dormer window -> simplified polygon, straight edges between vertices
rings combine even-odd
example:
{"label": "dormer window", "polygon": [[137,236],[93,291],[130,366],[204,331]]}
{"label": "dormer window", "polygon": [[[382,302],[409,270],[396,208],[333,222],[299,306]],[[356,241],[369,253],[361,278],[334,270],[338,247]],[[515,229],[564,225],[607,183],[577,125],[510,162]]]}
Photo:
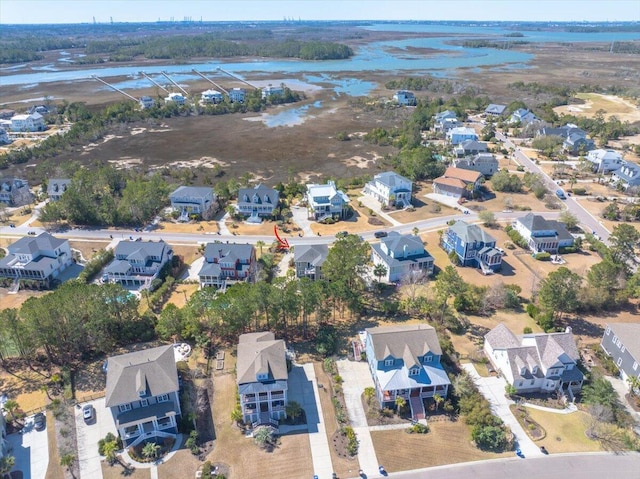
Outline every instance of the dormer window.
{"label": "dormer window", "polygon": [[532,371],[534,375],[535,374],[538,372],[538,367],[536,366],[534,366]]}
{"label": "dormer window", "polygon": [[392,366],[394,364],[394,360],[392,359],[387,359],[384,361],[384,365],[387,366]]}
{"label": "dormer window", "polygon": [[527,371],[526,367],[522,367],[524,368],[521,368],[520,373],[520,375],[525,375]]}
{"label": "dormer window", "polygon": [[268,374],[266,373],[258,373],[256,376],[258,381],[268,380]]}
{"label": "dormer window", "polygon": [[420,370],[418,367],[412,367],[409,371],[409,375],[412,376],[418,375]]}
{"label": "dormer window", "polygon": [[428,355],[424,357],[423,361],[424,363],[428,363],[432,362],[433,358],[433,356],[429,355]]}

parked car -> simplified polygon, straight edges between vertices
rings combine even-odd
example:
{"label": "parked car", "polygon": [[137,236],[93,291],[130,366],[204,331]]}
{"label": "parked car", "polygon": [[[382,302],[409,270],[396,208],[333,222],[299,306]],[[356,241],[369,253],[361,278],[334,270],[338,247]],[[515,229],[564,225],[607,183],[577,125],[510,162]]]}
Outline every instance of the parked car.
{"label": "parked car", "polygon": [[103,274],[101,277],[101,282],[104,283],[108,283],[109,279],[109,275],[107,274]]}
{"label": "parked car", "polygon": [[44,413],[40,412],[41,413],[37,413],[34,417],[34,426],[35,430],[40,431],[44,430],[46,426],[46,417]]}
{"label": "parked car", "polygon": [[375,238],[383,238],[389,235],[388,234],[386,231],[378,231],[374,233]]}
{"label": "parked car", "polygon": [[87,423],[92,422],[95,417],[95,408],[90,404],[86,404],[82,409],[83,418],[86,424]]}

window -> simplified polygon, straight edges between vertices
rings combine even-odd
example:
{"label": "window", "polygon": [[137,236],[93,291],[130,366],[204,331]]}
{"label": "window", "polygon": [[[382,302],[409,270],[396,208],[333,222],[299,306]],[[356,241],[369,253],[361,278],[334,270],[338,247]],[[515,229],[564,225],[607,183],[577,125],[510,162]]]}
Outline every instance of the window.
{"label": "window", "polygon": [[140,402],[140,406],[143,407],[147,407],[148,405],[148,399],[142,399]]}
{"label": "window", "polygon": [[125,412],[131,410],[131,404],[127,403],[128,404],[123,404],[118,406],[120,412]]}
{"label": "window", "polygon": [[605,333],[607,335],[609,335],[611,330],[609,326],[607,326]]}
{"label": "window", "polygon": [[419,374],[419,368],[415,367],[410,369],[409,374],[410,376],[414,376]]}
{"label": "window", "polygon": [[424,362],[427,363],[432,362],[433,356],[429,355],[428,355],[424,357]]}
{"label": "window", "polygon": [[634,371],[636,371],[638,367],[638,363],[634,361],[633,366],[632,366]]}
{"label": "window", "polygon": [[169,401],[169,395],[167,394],[163,394],[165,395],[158,396],[157,399],[157,403],[165,402]]}
{"label": "window", "polygon": [[384,365],[387,366],[392,366],[394,362],[394,360],[392,359],[387,359],[384,361]]}
{"label": "window", "polygon": [[622,360],[622,358],[618,358],[617,363],[616,361],[617,366],[621,366]]}
{"label": "window", "polygon": [[626,350],[624,344],[621,348],[621,352],[624,353],[625,351]]}

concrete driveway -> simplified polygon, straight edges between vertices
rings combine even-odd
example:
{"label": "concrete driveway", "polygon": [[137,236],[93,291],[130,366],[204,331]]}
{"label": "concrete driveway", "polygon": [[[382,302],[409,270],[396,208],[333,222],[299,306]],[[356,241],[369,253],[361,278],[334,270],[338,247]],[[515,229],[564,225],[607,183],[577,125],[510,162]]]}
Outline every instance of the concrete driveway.
{"label": "concrete driveway", "polygon": [[15,465],[14,470],[23,472],[23,479],[45,479],[49,461],[48,441],[47,430],[49,423],[43,431],[36,431],[33,425],[33,416],[26,419],[24,427],[21,434],[17,433],[13,434],[7,436],[7,440],[12,451],[11,453],[15,458]]}
{"label": "concrete driveway", "polygon": [[488,400],[491,406],[491,411],[503,421],[512,431],[519,447],[526,457],[543,456],[539,448],[529,437],[519,423],[509,408],[514,402],[506,397],[505,392],[506,381],[502,378],[498,377],[480,377],[472,363],[466,363],[461,366],[470,374],[482,395]]}
{"label": "concrete driveway", "polygon": [[[98,441],[103,438],[110,432],[117,436],[117,432],[113,418],[109,409],[105,407],[105,399],[101,398],[96,400],[81,404],[75,407],[74,410],[77,438],[78,454],[78,461],[81,479],[102,479],[101,458],[98,452]],[[89,424],[85,423],[82,416],[82,407],[87,404],[92,404],[96,411],[96,417],[95,421]]]}

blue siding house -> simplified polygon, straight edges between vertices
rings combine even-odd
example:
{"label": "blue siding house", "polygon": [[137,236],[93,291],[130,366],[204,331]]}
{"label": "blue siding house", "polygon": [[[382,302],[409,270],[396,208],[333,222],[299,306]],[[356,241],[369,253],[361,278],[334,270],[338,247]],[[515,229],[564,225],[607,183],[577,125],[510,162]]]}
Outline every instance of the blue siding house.
{"label": "blue siding house", "polygon": [[395,408],[396,398],[402,397],[411,409],[412,417],[417,420],[425,418],[424,400],[430,398],[436,394],[446,399],[450,382],[440,362],[442,352],[435,329],[425,324],[399,326],[370,328],[366,330],[365,349],[368,362],[375,386],[377,398],[382,408]]}
{"label": "blue siding house", "polygon": [[503,253],[496,248],[496,240],[477,225],[470,225],[463,221],[459,220],[453,225],[442,235],[441,242],[441,246],[450,254],[453,250],[458,255],[460,266],[469,266],[481,269],[484,274],[489,274],[501,270]]}

